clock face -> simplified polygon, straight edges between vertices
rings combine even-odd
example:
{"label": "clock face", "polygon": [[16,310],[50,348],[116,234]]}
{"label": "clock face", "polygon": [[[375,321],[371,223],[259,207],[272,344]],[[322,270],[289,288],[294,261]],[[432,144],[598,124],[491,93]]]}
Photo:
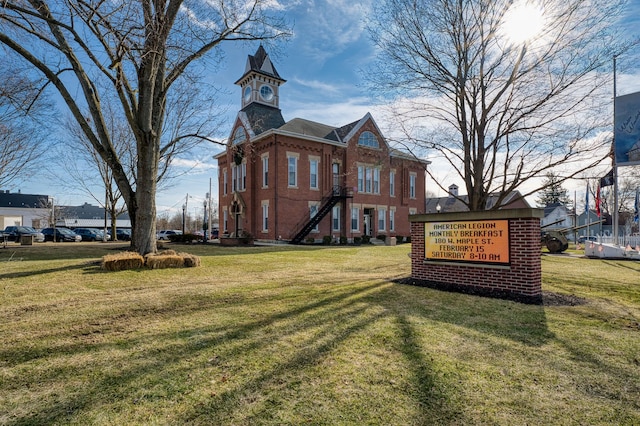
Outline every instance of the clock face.
{"label": "clock face", "polygon": [[270,101],[273,99],[274,95],[273,89],[270,86],[264,85],[260,87],[260,94],[262,98],[266,101]]}
{"label": "clock face", "polygon": [[243,99],[245,103],[250,101],[251,97],[251,93],[252,91],[250,86],[247,86],[244,90]]}

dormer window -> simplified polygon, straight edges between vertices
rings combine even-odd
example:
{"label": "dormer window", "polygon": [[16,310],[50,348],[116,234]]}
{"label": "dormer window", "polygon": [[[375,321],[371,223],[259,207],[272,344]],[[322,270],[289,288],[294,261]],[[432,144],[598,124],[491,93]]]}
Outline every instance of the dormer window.
{"label": "dormer window", "polygon": [[235,131],[232,140],[232,145],[240,144],[246,140],[246,134],[244,128],[240,125]]}
{"label": "dormer window", "polygon": [[374,148],[379,148],[379,144],[377,139],[375,135],[371,132],[367,131],[364,131],[360,136],[358,140],[358,145]]}

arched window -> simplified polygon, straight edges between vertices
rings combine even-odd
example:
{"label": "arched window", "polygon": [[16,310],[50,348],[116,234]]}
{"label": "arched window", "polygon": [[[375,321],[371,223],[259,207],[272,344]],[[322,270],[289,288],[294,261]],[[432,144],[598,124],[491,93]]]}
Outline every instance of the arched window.
{"label": "arched window", "polygon": [[377,139],[375,135],[371,132],[367,131],[364,131],[360,136],[358,140],[358,145],[360,145],[375,148],[379,148],[379,144]]}
{"label": "arched window", "polygon": [[232,140],[232,145],[235,145],[244,142],[246,139],[246,134],[243,127],[239,126],[235,131]]}

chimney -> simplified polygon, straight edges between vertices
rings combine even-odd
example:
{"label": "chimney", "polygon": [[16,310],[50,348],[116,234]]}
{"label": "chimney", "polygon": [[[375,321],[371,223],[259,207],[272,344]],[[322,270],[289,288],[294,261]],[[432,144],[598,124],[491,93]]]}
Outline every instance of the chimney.
{"label": "chimney", "polygon": [[449,197],[453,198],[458,196],[458,186],[454,184],[453,184],[449,186]]}

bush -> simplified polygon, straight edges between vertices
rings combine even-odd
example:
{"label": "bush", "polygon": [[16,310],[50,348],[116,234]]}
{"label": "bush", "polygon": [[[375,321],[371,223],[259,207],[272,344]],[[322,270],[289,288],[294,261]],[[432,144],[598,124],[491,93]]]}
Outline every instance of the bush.
{"label": "bush", "polygon": [[357,236],[353,238],[353,243],[357,245],[361,244],[362,242],[362,237],[358,236]]}
{"label": "bush", "polygon": [[347,237],[342,235],[339,237],[339,241],[340,245],[346,245],[347,243]]}
{"label": "bush", "polygon": [[385,234],[381,234],[376,237],[378,240],[385,241],[387,236]]}
{"label": "bush", "polygon": [[305,240],[306,243],[309,244],[314,244],[315,242],[315,238],[313,237],[307,237]]}
{"label": "bush", "polygon": [[332,236],[328,235],[324,235],[326,236],[323,236],[323,244],[326,245],[330,245],[332,242]]}
{"label": "bush", "polygon": [[195,234],[189,233],[185,234],[173,234],[168,236],[169,241],[173,243],[191,243],[204,240],[203,239],[203,237]]}
{"label": "bush", "polygon": [[399,244],[403,243],[403,238],[405,237],[401,236],[397,236],[396,239],[396,243]]}
{"label": "bush", "polygon": [[144,268],[144,258],[139,253],[133,252],[122,252],[120,253],[111,255],[107,255],[102,258],[101,269],[112,271],[118,271]]}
{"label": "bush", "polygon": [[362,243],[365,244],[370,244],[370,241],[371,237],[367,235],[363,235],[365,236],[362,236]]}
{"label": "bush", "polygon": [[409,236],[408,236],[405,238],[405,242],[408,243],[412,242],[411,241],[411,237]]}

